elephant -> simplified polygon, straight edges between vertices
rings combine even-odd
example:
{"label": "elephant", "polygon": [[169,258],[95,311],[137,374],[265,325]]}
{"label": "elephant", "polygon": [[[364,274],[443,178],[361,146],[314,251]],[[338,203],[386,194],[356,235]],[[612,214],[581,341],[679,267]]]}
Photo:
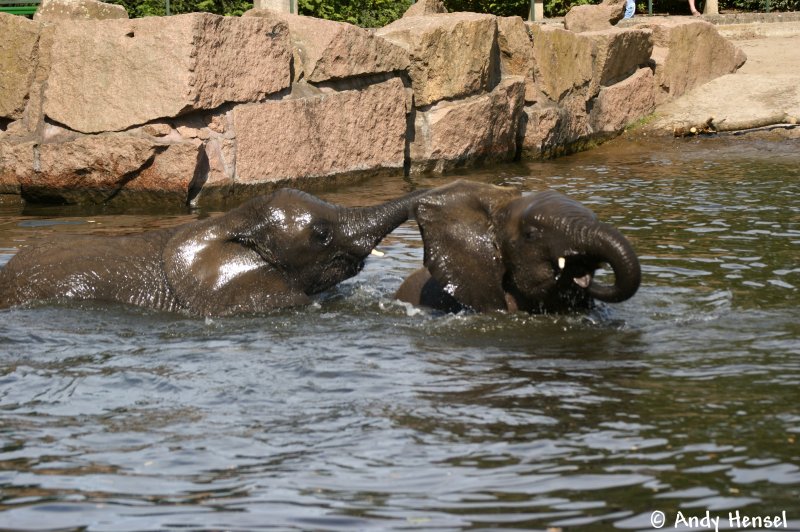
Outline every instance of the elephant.
{"label": "elephant", "polygon": [[88,300],[124,303],[163,311],[182,311],[192,315],[217,316],[261,312],[308,304],[313,296],[357,274],[363,267],[365,259],[379,242],[412,214],[419,191],[371,207],[347,208],[329,203],[302,191],[287,188],[254,198],[222,215],[191,222],[177,227],[124,236],[87,236],[48,241],[17,253],[0,272],[0,309],[35,302],[69,300]]}
{"label": "elephant", "polygon": [[[552,190],[525,195],[512,188],[465,181],[456,181],[430,191],[415,205],[415,214],[424,242],[424,268],[417,270],[404,281],[394,296],[399,300],[448,312],[467,310],[482,312],[498,311],[539,313],[562,312],[591,308],[596,300],[604,302],[621,302],[635,295],[641,280],[641,267],[632,245],[617,229],[598,220],[595,214],[578,202]],[[594,279],[595,271],[607,262],[614,271],[614,284],[602,284]]]}

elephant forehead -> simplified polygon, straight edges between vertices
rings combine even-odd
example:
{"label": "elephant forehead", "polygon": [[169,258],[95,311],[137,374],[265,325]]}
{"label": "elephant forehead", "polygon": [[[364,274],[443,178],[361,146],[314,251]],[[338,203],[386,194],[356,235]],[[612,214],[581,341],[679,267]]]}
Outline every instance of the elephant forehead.
{"label": "elephant forehead", "polygon": [[555,191],[546,191],[529,196],[526,202],[527,204],[522,217],[530,220],[545,221],[554,219],[583,218],[588,220],[592,220],[596,219],[596,215],[588,208],[579,202]]}
{"label": "elephant forehead", "polygon": [[539,211],[551,211],[554,213],[561,211],[572,211],[581,212],[592,215],[595,215],[590,209],[578,201],[553,190],[546,190],[528,197],[528,206]]}
{"label": "elephant forehead", "polygon": [[301,228],[310,225],[314,219],[314,215],[307,210],[292,206],[293,207],[274,207],[269,210],[267,217],[270,224],[275,227],[287,229],[292,228]]}

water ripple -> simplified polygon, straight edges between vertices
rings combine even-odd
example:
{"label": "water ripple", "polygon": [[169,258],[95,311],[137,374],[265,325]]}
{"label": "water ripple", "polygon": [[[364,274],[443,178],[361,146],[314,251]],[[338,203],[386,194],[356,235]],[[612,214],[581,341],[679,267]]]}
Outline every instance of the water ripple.
{"label": "water ripple", "polygon": [[[513,184],[527,190],[558,189],[586,203],[630,237],[643,263],[643,286],[632,300],[572,316],[438,314],[395,302],[391,296],[404,277],[423,263],[417,226],[406,223],[380,245],[386,256],[370,259],[363,273],[319,298],[312,307],[260,316],[203,320],[111,306],[81,304],[0,311],[0,521],[9,529],[165,530],[170,529],[290,530],[483,529],[516,528],[649,529],[651,511],[660,508],[698,512],[740,509],[765,515],[795,508],[800,492],[796,450],[800,419],[796,406],[800,374],[797,247],[800,242],[800,164],[795,147],[678,143],[611,146],[554,161],[497,168],[468,176],[486,182]],[[0,263],[25,243],[45,235],[86,232],[119,233],[178,223],[192,216],[94,216],[92,225],[75,213],[6,214],[0,214]],[[408,182],[400,178],[380,190],[381,198],[406,189]],[[358,204],[356,187],[334,196]]]}

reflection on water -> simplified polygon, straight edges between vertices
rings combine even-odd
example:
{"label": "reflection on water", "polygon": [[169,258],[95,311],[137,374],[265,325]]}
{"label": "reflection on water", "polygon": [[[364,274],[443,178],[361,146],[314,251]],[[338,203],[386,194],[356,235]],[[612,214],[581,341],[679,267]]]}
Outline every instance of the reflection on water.
{"label": "reflection on water", "polygon": [[[800,529],[800,401],[800,312],[797,305],[800,280],[800,153],[797,144],[721,140],[682,140],[666,146],[614,143],[590,152],[545,163],[501,167],[468,177],[531,189],[556,188],[587,204],[629,236],[643,258],[643,287],[631,301],[575,316],[437,315],[390,300],[394,288],[422,261],[419,235],[412,223],[401,227],[380,245],[386,257],[371,258],[363,274],[326,294],[310,308],[257,317],[202,320],[119,307],[86,304],[0,311],[0,527],[114,530],[281,528],[304,530],[548,528],[650,530],[652,511],[663,511],[672,530],[677,514],[721,516],[725,525],[729,511],[754,516],[788,514],[789,528]],[[114,216],[0,207],[0,265],[24,243],[59,233],[126,233],[192,220],[197,214]],[[326,196],[342,203],[369,203],[406,190],[410,184],[398,178],[370,195],[346,189]],[[450,177],[417,181],[416,186],[436,185]]]}

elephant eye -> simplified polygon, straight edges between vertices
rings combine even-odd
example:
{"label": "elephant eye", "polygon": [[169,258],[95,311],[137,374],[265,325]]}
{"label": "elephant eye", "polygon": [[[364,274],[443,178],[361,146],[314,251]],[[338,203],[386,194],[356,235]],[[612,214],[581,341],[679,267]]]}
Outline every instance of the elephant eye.
{"label": "elephant eye", "polygon": [[542,230],[540,228],[533,226],[529,226],[523,229],[523,234],[524,238],[528,240],[537,240],[541,238],[543,234]]}
{"label": "elephant eye", "polygon": [[323,245],[327,245],[331,243],[333,236],[331,228],[326,224],[320,224],[319,223],[311,225],[311,238],[313,242]]}

